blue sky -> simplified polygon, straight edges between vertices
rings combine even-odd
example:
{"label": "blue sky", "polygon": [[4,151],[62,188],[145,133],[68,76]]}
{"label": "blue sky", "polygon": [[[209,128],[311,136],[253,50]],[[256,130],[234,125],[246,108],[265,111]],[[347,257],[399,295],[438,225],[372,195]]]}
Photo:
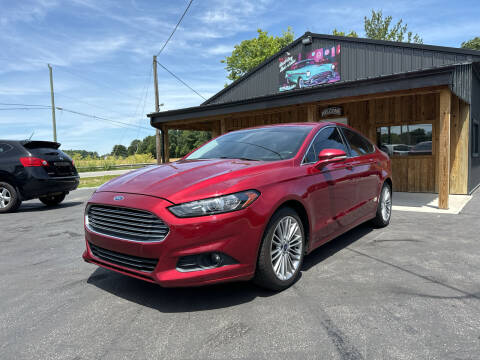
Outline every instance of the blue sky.
{"label": "blue sky", "polygon": [[[0,0],[0,103],[50,105],[49,82],[47,63],[52,63],[56,95],[56,106],[84,113],[129,123],[131,127],[120,127],[115,124],[63,111],[57,111],[57,125],[58,139],[64,149],[85,149],[107,154],[117,142],[128,145],[132,139],[154,134],[145,115],[154,109],[151,72],[152,55],[158,51],[187,5],[188,0],[70,0]],[[258,27],[277,35],[291,25],[297,38],[307,30],[319,33],[330,33],[334,29],[363,33],[363,16],[369,14],[371,9],[382,9],[396,19],[403,18],[411,30],[420,34],[427,44],[459,47],[461,42],[480,35],[480,6],[477,1],[376,1],[370,0],[325,2],[321,1],[239,0],[195,0],[173,38],[159,57],[160,61],[207,98],[222,89],[226,81],[226,73],[220,60],[230,53],[236,43],[254,36]],[[33,139],[52,139],[51,114],[49,110],[2,110],[10,106],[0,105],[0,138],[26,139],[35,130]],[[163,70],[159,69],[160,102],[164,104],[163,110],[199,105],[203,100],[179,83]]]}

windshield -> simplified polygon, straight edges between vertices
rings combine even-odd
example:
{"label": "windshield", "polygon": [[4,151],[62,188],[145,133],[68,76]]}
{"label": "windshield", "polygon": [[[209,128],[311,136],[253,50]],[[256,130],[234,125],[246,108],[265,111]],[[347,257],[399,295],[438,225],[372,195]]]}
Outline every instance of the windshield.
{"label": "windshield", "polygon": [[271,161],[289,159],[295,156],[304,140],[312,128],[305,126],[284,126],[277,127],[253,129],[237,131],[226,134],[206,144],[185,158],[189,160],[198,159],[207,159],[220,158]]}

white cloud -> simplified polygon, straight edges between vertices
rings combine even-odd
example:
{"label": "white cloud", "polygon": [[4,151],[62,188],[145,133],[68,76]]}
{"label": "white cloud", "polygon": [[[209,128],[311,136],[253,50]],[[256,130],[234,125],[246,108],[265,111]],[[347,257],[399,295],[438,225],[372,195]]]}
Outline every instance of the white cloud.
{"label": "white cloud", "polygon": [[207,48],[205,52],[206,53],[210,55],[221,55],[228,54],[232,52],[234,48],[234,45],[233,45],[220,44],[215,46]]}

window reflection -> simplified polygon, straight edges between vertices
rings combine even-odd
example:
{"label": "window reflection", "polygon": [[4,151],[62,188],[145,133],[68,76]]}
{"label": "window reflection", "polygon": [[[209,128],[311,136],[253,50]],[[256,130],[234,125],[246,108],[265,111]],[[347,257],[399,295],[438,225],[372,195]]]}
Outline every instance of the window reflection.
{"label": "window reflection", "polygon": [[411,125],[388,126],[377,128],[377,143],[379,148],[391,156],[420,155],[432,155],[432,124],[413,124]]}

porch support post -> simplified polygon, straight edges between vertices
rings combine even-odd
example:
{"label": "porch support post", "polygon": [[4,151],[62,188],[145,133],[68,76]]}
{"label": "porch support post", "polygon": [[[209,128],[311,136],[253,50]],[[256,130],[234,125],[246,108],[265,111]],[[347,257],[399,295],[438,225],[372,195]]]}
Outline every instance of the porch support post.
{"label": "porch support post", "polygon": [[318,117],[317,104],[308,104],[307,107],[307,121],[310,122],[318,122]]}
{"label": "porch support post", "polygon": [[168,127],[163,125],[162,130],[162,163],[166,163],[169,162],[169,144]]}
{"label": "porch support post", "polygon": [[226,123],[225,118],[222,118],[220,121],[220,134],[222,135],[226,133]]}
{"label": "porch support post", "polygon": [[449,89],[444,89],[440,91],[440,100],[439,104],[440,110],[439,128],[438,161],[438,174],[439,184],[438,188],[439,192],[439,209],[448,209],[449,205],[448,206],[450,171],[450,129],[451,107],[451,93]]}
{"label": "porch support post", "polygon": [[215,120],[212,124],[212,138],[214,138],[220,135],[220,130],[221,126],[220,124],[220,120],[216,121]]}

